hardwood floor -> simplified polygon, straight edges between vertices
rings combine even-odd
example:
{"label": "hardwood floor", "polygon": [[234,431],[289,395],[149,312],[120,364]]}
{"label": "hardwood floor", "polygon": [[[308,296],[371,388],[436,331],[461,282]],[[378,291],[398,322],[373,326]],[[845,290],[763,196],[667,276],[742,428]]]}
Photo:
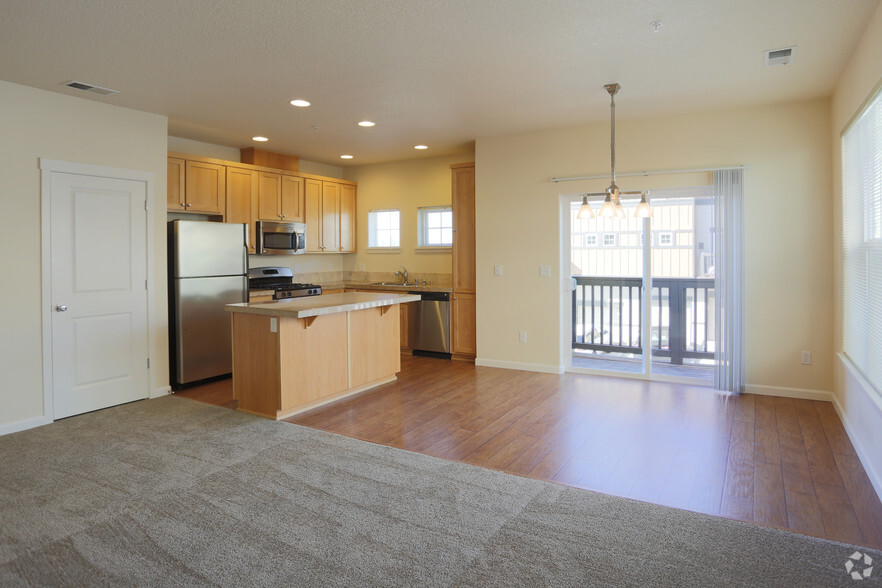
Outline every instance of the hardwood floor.
{"label": "hardwood floor", "polygon": [[[747,521],[882,549],[882,506],[831,403],[752,395],[730,395],[707,388],[574,374],[554,375],[489,368],[431,358],[402,356],[402,371],[397,381],[295,417],[287,421],[369,441],[511,473],[685,509]],[[229,379],[178,394],[234,408]]]}

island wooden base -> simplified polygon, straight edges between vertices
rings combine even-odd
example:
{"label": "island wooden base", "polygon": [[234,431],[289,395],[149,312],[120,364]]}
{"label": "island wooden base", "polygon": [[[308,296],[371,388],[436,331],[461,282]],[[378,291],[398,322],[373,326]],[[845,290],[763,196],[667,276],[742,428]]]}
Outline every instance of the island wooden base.
{"label": "island wooden base", "polygon": [[400,369],[400,337],[399,304],[303,318],[279,317],[256,314],[232,313],[233,342],[233,392],[240,411],[278,420],[393,380]]}

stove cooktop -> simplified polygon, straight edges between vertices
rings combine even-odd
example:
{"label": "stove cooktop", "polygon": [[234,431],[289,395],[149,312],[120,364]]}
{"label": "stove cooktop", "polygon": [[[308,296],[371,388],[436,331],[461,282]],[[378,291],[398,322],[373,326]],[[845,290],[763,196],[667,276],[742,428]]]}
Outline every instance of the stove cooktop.
{"label": "stove cooktop", "polygon": [[316,296],[322,293],[321,286],[313,284],[297,283],[293,281],[293,271],[286,267],[261,267],[249,269],[248,274],[249,290],[272,290],[274,300],[308,296]]}

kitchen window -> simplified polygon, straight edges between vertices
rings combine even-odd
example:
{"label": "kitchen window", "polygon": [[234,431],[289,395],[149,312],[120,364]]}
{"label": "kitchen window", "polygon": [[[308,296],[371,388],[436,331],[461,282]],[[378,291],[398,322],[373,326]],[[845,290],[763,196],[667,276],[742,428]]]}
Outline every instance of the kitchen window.
{"label": "kitchen window", "polygon": [[452,209],[449,205],[439,207],[426,207],[418,209],[418,247],[452,247],[453,233],[453,224]]}
{"label": "kitchen window", "polygon": [[396,249],[400,247],[400,211],[396,209],[387,209],[385,210],[372,210],[368,212],[368,247],[374,249]]}

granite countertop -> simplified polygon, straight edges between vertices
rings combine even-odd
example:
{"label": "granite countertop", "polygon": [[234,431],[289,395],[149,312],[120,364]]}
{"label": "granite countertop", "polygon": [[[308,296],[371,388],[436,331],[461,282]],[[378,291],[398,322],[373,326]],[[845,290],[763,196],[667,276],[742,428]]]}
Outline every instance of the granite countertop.
{"label": "granite countertop", "polygon": [[420,297],[415,295],[391,293],[348,292],[343,293],[304,297],[270,302],[229,304],[224,307],[229,312],[239,312],[251,314],[258,314],[281,317],[304,318],[337,313],[418,301]]}

